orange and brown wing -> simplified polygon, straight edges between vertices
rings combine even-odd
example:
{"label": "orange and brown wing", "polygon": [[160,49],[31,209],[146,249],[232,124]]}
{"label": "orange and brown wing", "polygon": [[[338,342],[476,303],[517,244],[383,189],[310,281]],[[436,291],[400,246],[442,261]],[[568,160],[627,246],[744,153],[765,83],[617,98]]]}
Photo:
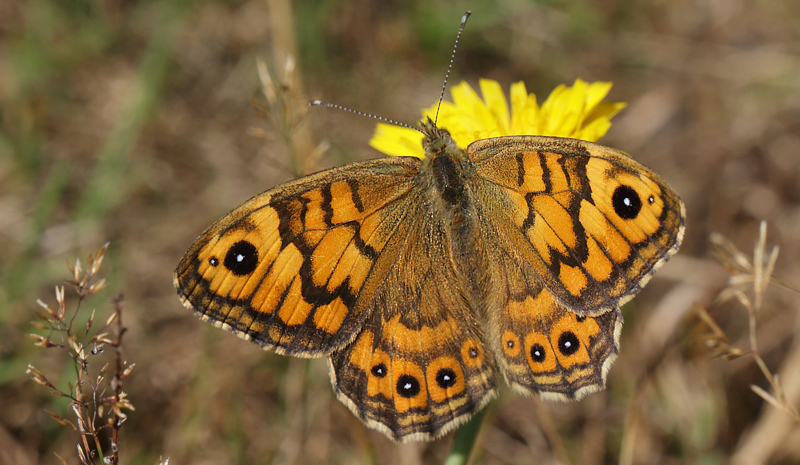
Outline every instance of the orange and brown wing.
{"label": "orange and brown wing", "polygon": [[482,332],[478,324],[478,312],[467,279],[456,270],[453,258],[450,231],[443,226],[441,217],[432,214],[422,201],[417,210],[407,216],[415,220],[402,223],[396,237],[403,239],[391,244],[400,250],[381,286],[375,293],[363,328],[352,344],[333,354],[330,359],[331,379],[338,398],[371,428],[378,429],[397,441],[428,440],[441,436],[467,420],[496,394],[493,356],[485,351]]}
{"label": "orange and brown wing", "polygon": [[537,279],[567,308],[582,315],[598,315],[615,309],[634,295],[678,248],[683,236],[685,211],[679,197],[659,176],[620,152],[593,143],[571,139],[530,136],[515,136],[481,140],[470,145],[467,150],[470,158],[476,166],[481,182],[476,183],[476,193],[485,205],[497,231],[517,252],[518,258],[531,266]]}
{"label": "orange and brown wing", "polygon": [[494,353],[498,368],[512,388],[521,393],[536,393],[545,398],[564,400],[577,400],[604,387],[607,373],[618,354],[622,320],[620,312],[616,309],[594,316],[580,315],[560,304],[552,293],[547,290],[536,276],[532,267],[518,260],[510,246],[486,229],[486,235],[490,259],[489,271],[493,285],[490,294],[490,301],[496,303],[488,315],[486,346]]}
{"label": "orange and brown wing", "polygon": [[385,282],[388,265],[397,253],[386,245],[397,235],[397,225],[405,222],[409,211],[414,177],[419,171],[419,160],[410,158],[391,158],[356,163],[326,171],[278,186],[249,200],[209,227],[195,242],[181,260],[174,274],[174,282],[183,303],[203,319],[267,348],[291,355],[308,357],[325,355],[351,342],[367,317],[377,290]]}

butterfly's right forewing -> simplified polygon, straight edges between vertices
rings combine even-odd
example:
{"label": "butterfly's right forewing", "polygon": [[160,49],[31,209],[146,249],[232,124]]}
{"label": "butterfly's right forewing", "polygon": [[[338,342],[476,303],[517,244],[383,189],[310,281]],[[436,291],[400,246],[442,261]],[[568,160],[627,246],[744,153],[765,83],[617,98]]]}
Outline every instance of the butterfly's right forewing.
{"label": "butterfly's right forewing", "polygon": [[683,237],[685,212],[683,204],[675,192],[655,173],[618,151],[581,140],[536,136],[515,136],[481,140],[467,148],[481,180],[476,186],[476,191],[488,209],[499,234],[517,250],[520,258],[533,268],[536,276],[554,296],[570,310],[583,315],[597,315],[616,308],[634,296],[654,273],[678,248]]}
{"label": "butterfly's right forewing", "polygon": [[494,351],[501,372],[515,389],[562,399],[575,399],[604,387],[606,373],[618,354],[622,319],[618,307],[636,293],[664,261],[677,250],[683,234],[683,205],[673,190],[654,173],[619,152],[592,143],[570,139],[528,136],[514,136],[482,140],[471,144],[467,151],[478,173],[472,186],[479,201],[478,223],[489,258],[491,308],[488,314],[487,346]]}

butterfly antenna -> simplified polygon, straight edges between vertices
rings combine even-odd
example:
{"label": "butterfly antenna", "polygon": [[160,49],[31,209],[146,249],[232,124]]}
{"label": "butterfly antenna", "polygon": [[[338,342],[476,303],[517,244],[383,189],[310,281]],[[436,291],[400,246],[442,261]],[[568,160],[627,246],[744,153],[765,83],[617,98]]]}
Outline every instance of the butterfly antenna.
{"label": "butterfly antenna", "polygon": [[340,105],[327,102],[320,100],[314,100],[309,103],[310,106],[321,106],[346,111],[358,115],[376,119],[380,121],[386,122],[386,123],[411,129],[421,132],[420,129],[414,127],[408,124],[384,117],[356,110]]}
{"label": "butterfly antenna", "polygon": [[440,97],[437,107],[436,116],[434,120],[434,127],[437,127],[439,111],[443,100],[449,76],[452,69],[460,37],[468,19],[471,14],[471,11],[467,11],[462,17],[461,22],[455,41],[450,58],[450,60],[441,90]]}

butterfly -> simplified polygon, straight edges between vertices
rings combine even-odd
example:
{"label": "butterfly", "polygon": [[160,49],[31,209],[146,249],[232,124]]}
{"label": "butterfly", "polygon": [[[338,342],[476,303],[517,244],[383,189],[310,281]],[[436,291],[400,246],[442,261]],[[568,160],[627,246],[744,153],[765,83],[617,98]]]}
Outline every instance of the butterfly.
{"label": "butterfly", "polygon": [[684,235],[685,209],[677,194],[659,176],[620,151],[577,139],[537,136],[508,136],[477,140],[462,150],[447,131],[428,120],[421,124],[426,158],[392,157],[358,162],[303,177],[265,191],[231,211],[203,232],[181,259],[173,276],[182,303],[205,321],[279,354],[301,357],[327,357],[332,385],[338,399],[367,425],[398,441],[431,440],[457,427],[496,396],[500,376],[516,391],[556,399],[577,399],[604,387],[607,372],[618,354],[622,319],[619,307],[635,295],[678,248]]}

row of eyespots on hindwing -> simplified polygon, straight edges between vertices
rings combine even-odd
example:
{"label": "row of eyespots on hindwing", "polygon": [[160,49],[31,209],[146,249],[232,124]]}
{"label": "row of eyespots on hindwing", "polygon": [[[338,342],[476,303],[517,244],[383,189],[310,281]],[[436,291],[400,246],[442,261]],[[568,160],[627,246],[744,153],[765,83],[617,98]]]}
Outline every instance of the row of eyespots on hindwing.
{"label": "row of eyespots on hindwing", "polygon": [[[530,375],[520,375],[516,382],[527,385],[537,391],[553,391],[568,394],[574,391],[578,385],[596,382],[600,374],[598,368],[593,364],[594,348],[594,339],[600,330],[595,318],[576,315],[570,312],[564,312],[563,316],[552,322],[549,333],[539,332],[532,324],[526,327],[531,330],[524,334],[508,328],[501,336],[502,348],[507,359],[513,363],[526,365],[530,371]],[[568,382],[568,375],[578,372],[579,376]]]}
{"label": "row of eyespots on hindwing", "polygon": [[[478,340],[470,338],[462,343],[459,354],[440,356],[425,364],[391,357],[383,350],[372,345],[372,331],[364,330],[342,356],[335,354],[332,360],[338,390],[354,403],[361,416],[378,421],[396,432],[402,432],[413,426],[434,432],[454,418],[469,412],[475,407],[470,391],[474,387],[468,377],[485,368],[483,350]],[[363,398],[364,390],[369,402],[355,402],[356,399]]]}

